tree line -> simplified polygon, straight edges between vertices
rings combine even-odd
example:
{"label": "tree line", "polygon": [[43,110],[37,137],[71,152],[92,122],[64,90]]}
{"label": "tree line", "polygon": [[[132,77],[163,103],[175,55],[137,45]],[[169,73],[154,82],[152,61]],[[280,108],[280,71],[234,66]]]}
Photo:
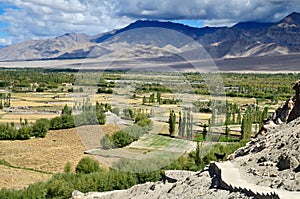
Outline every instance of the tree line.
{"label": "tree line", "polygon": [[179,112],[178,125],[177,132],[176,129],[176,123],[177,123],[175,111],[174,110],[170,110],[168,122],[169,126],[169,134],[172,138],[173,137],[177,134],[175,133],[178,132],[177,135],[178,137],[183,138],[189,139],[193,139],[194,134],[193,129],[193,116],[191,112],[191,109],[187,109],[189,110],[184,112]]}
{"label": "tree line", "polygon": [[95,110],[91,109],[90,111],[83,112],[77,115],[72,115],[72,109],[66,105],[64,106],[60,115],[51,119],[40,119],[33,123],[28,123],[28,120],[24,120],[20,119],[20,128],[15,127],[15,123],[7,124],[0,124],[0,140],[23,140],[28,139],[32,137],[45,137],[49,129],[50,130],[55,130],[73,128],[76,126],[88,125],[97,124],[103,125],[106,121],[106,117],[105,112],[107,112],[111,106],[101,103],[96,102]]}

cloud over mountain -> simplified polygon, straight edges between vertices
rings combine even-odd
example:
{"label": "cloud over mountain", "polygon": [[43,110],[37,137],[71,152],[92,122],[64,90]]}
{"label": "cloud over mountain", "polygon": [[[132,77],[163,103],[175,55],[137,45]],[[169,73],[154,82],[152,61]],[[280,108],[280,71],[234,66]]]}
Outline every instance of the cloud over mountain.
{"label": "cloud over mountain", "polygon": [[268,0],[264,1],[258,0],[205,0],[207,1],[199,0],[190,1],[174,0],[155,0],[151,1],[137,0],[122,0],[117,5],[119,9],[118,15],[134,18],[144,18],[167,19],[173,20],[178,19],[202,19],[206,21],[205,24],[221,25],[225,22],[252,21],[277,21],[285,16],[292,11],[300,10],[300,6],[298,0]]}

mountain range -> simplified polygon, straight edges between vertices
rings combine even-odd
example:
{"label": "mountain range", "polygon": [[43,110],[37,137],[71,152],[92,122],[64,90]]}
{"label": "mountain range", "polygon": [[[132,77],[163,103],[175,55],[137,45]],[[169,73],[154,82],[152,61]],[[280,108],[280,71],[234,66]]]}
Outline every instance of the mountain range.
{"label": "mountain range", "polygon": [[193,51],[195,49],[194,42],[199,42],[212,58],[217,59],[244,57],[271,56],[278,55],[287,55],[300,53],[300,13],[294,12],[284,18],[280,21],[276,23],[242,22],[238,23],[231,27],[210,27],[196,28],[177,23],[147,20],[139,20],[123,28],[100,34],[93,36],[89,36],[84,34],[68,33],[58,37],[54,38],[38,40],[31,40],[16,44],[11,45],[0,49],[0,61],[63,59],[74,59],[90,57],[101,57],[114,56],[114,53],[121,48],[128,50],[122,54],[128,58],[156,58],[154,57],[176,58],[175,54]]}

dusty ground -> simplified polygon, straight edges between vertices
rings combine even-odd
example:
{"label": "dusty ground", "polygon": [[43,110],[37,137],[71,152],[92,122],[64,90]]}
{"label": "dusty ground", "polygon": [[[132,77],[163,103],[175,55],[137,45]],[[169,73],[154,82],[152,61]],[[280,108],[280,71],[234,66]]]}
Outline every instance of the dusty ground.
{"label": "dusty ground", "polygon": [[[11,164],[15,166],[30,168],[54,173],[63,172],[64,166],[69,161],[72,165],[73,171],[80,159],[90,155],[85,155],[84,152],[86,149],[83,144],[79,135],[84,133],[80,130],[86,131],[86,136],[91,140],[96,140],[95,142],[99,143],[98,138],[94,138],[92,132],[97,133],[93,126],[86,126],[65,130],[49,131],[46,138],[40,138],[21,141],[0,141],[0,159],[8,161]],[[6,187],[7,188],[22,188],[32,183],[50,178],[52,175],[20,169],[15,169],[0,165],[0,188]],[[119,128],[113,125],[109,124],[101,127],[103,133],[111,133]]]}

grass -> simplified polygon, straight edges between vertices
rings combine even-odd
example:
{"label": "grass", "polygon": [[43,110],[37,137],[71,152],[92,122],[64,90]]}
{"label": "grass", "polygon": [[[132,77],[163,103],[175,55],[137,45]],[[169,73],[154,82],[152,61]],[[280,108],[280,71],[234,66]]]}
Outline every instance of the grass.
{"label": "grass", "polygon": [[180,139],[172,138],[171,137],[154,134],[147,134],[136,142],[132,143],[130,146],[130,148],[155,150],[167,150],[172,151],[170,150],[177,151],[184,151],[189,150],[189,148],[193,147],[194,142]]}
{"label": "grass", "polygon": [[174,143],[174,139],[166,136],[156,135],[147,135],[147,136],[141,139],[140,142],[145,146],[143,147],[160,148],[169,146],[173,141]]}

